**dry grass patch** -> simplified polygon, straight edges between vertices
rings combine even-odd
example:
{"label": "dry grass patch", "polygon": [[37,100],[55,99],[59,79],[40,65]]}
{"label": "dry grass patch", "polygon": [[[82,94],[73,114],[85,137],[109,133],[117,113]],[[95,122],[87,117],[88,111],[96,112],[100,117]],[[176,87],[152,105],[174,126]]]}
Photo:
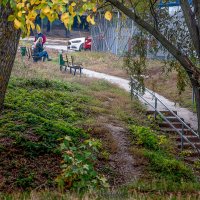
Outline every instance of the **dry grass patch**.
{"label": "dry grass patch", "polygon": [[194,111],[194,107],[192,104],[192,88],[188,85],[182,93],[180,94],[177,87],[177,73],[174,71],[167,75],[163,73],[161,67],[156,66],[146,70],[149,77],[146,80],[145,78],[145,83],[146,87],[161,95],[162,95],[168,99],[176,103],[179,103],[181,107],[182,106],[186,107],[193,111]]}
{"label": "dry grass patch", "polygon": [[122,69],[123,67],[123,58],[110,53],[109,52],[105,53],[99,52],[94,52],[85,51],[81,52],[77,52],[73,53],[72,54],[78,62],[82,62],[84,67],[88,69],[93,70],[98,72],[102,72],[107,74],[121,77],[126,78],[127,76],[126,72]]}

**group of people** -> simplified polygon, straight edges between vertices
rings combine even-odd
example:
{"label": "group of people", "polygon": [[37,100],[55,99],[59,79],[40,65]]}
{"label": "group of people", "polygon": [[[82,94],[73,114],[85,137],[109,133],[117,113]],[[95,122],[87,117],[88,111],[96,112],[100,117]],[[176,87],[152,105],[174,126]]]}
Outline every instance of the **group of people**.
{"label": "group of people", "polygon": [[35,39],[33,49],[33,54],[39,58],[43,59],[44,62],[47,58],[48,61],[52,60],[49,58],[49,56],[46,50],[45,51],[43,46],[46,41],[46,36],[40,32],[35,36]]}

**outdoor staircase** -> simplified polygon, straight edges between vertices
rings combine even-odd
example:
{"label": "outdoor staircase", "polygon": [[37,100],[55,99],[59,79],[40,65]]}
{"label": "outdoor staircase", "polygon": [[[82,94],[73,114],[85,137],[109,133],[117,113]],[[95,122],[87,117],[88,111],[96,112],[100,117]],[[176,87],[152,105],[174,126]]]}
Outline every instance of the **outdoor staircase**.
{"label": "outdoor staircase", "polygon": [[[183,156],[185,161],[190,163],[194,163],[194,162],[199,160],[200,158],[200,153],[199,155],[200,149],[200,138],[191,131],[192,130],[184,126],[184,128],[183,129],[183,125],[177,117],[173,115],[176,114],[177,116],[177,111],[158,111],[163,114],[167,120],[163,120],[162,122],[158,122],[158,127],[159,125],[160,130],[168,134],[170,138],[174,141],[179,154]],[[147,115],[155,115],[155,111],[147,111]],[[185,136],[186,140],[179,135],[178,132],[178,131],[182,133]],[[183,118],[179,118],[183,121],[184,123],[184,119]],[[185,123],[189,126],[187,127],[190,127],[190,124]],[[193,148],[192,146],[191,144],[193,144]],[[194,147],[195,145],[196,149]],[[168,119],[168,123],[167,121]],[[173,124],[173,128],[172,126]]]}
{"label": "outdoor staircase", "polygon": [[197,132],[193,130],[190,126],[190,124],[186,123],[183,118],[181,118],[177,115],[177,111],[173,111],[167,107],[157,94],[146,88],[145,89],[143,93],[139,92],[135,89],[138,84],[138,82],[133,78],[135,77],[130,77],[131,95],[131,97],[136,97],[139,99],[148,107],[149,111],[147,111],[147,115],[151,115],[154,116],[154,119],[158,119],[157,121],[159,128],[162,132],[164,132],[169,135],[170,138],[175,141],[176,146],[175,150],[177,150],[177,153],[180,158],[184,158],[184,160],[188,162],[193,163],[197,160],[200,164],[200,138]]}

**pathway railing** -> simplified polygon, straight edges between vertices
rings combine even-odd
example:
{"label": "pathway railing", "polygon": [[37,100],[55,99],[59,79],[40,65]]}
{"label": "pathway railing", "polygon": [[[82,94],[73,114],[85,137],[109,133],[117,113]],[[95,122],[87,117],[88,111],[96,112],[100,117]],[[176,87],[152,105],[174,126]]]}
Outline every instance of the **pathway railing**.
{"label": "pathway railing", "polygon": [[[137,85],[137,81],[133,78],[131,78],[131,83],[130,81],[131,89],[131,97],[134,96],[135,96],[141,99],[146,103],[153,109],[154,113],[154,117],[156,120],[156,116],[159,115],[160,115],[162,119],[170,125],[170,126],[174,131],[174,132],[178,133],[181,138],[181,150],[183,150],[184,142],[186,142],[190,144],[193,148],[195,150],[196,150],[200,157],[200,149],[197,148],[194,143],[189,140],[185,135],[185,131],[189,131],[191,132],[193,136],[195,136],[199,138],[199,135],[189,126],[173,111],[168,108],[154,93],[149,90],[150,89],[145,88],[145,93],[151,96],[154,101],[153,105],[144,98],[143,94],[142,94],[135,89],[135,85]],[[167,111],[171,113],[181,124],[181,129],[176,128],[171,121],[168,120],[163,114],[163,113],[158,110],[158,104],[161,104],[165,111]]]}

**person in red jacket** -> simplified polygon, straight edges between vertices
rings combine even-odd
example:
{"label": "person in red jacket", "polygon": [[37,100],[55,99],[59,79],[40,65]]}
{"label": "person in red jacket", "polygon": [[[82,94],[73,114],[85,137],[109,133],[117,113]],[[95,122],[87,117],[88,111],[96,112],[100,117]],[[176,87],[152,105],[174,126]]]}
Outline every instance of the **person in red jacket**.
{"label": "person in red jacket", "polygon": [[46,41],[46,37],[43,33],[39,32],[38,32],[35,37],[34,43],[35,42],[39,39],[38,38],[42,37],[42,41],[43,39],[42,44],[43,46]]}

